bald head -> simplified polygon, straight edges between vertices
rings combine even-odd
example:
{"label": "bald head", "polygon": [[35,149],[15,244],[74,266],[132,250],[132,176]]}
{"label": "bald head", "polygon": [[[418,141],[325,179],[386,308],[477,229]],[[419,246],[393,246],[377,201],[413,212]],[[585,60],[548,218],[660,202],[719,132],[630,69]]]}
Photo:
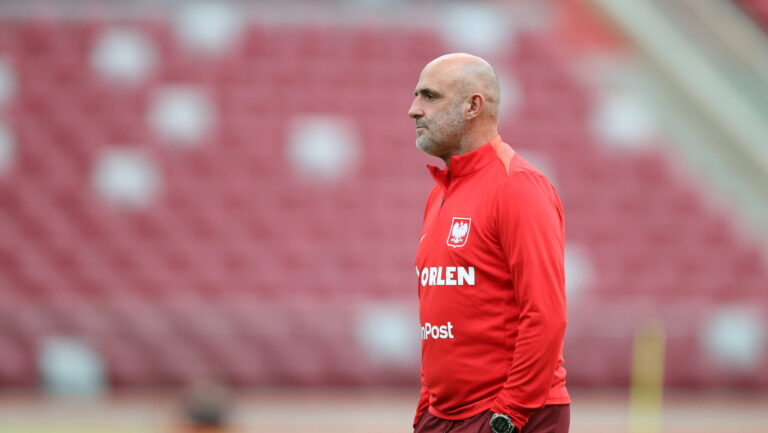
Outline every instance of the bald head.
{"label": "bald head", "polygon": [[465,98],[473,94],[479,94],[483,97],[486,107],[486,115],[497,118],[500,101],[500,88],[498,78],[492,66],[486,60],[474,55],[463,53],[451,53],[436,58],[428,63],[422,71],[422,76],[427,73],[444,77],[448,83],[454,85],[461,98]]}
{"label": "bald head", "polygon": [[414,93],[415,97],[407,114],[415,120],[417,138],[416,143],[417,147],[429,154],[442,158],[449,164],[452,156],[464,154],[488,142],[498,134],[497,130],[498,112],[500,99],[498,78],[490,64],[477,56],[461,53],[454,53],[439,57],[429,62],[422,70]]}

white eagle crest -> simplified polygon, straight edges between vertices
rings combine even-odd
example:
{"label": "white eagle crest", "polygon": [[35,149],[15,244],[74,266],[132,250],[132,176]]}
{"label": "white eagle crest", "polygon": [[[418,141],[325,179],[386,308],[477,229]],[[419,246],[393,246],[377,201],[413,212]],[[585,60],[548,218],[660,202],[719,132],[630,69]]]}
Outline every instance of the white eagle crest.
{"label": "white eagle crest", "polygon": [[451,231],[451,241],[456,244],[462,243],[463,239],[466,235],[470,226],[464,221],[458,221],[453,224]]}

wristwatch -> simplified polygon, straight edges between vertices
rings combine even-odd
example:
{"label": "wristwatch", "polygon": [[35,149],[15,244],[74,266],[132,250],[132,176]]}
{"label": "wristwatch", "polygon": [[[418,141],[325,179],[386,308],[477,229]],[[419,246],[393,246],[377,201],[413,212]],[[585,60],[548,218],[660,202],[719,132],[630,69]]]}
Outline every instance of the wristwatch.
{"label": "wristwatch", "polygon": [[517,430],[515,426],[511,421],[509,416],[503,414],[493,413],[490,420],[490,426],[493,433],[516,433]]}

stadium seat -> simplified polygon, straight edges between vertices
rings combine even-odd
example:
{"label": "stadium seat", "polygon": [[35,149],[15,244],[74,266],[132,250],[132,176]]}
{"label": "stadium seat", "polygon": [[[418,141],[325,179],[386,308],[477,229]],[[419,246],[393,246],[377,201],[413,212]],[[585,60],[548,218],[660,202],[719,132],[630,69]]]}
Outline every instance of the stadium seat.
{"label": "stadium seat", "polygon": [[[412,121],[405,116],[417,74],[428,59],[448,50],[433,29],[347,26],[248,24],[242,42],[220,58],[203,59],[180,46],[168,21],[147,18],[20,22],[0,16],[0,49],[22,78],[10,107],[0,107],[19,141],[18,165],[0,183],[0,386],[34,386],[37,379],[29,361],[41,338],[59,332],[87,338],[105,359],[110,383],[118,388],[182,384],[211,373],[236,386],[320,385],[400,385],[413,383],[416,366],[381,365],[368,358],[353,332],[353,306],[386,301],[417,302],[413,266],[425,196],[434,185],[423,164],[436,163],[413,147]],[[670,336],[669,382],[702,388],[737,383],[750,387],[765,386],[765,374],[753,383],[698,359],[700,316],[723,300],[764,301],[768,272],[756,244],[738,237],[724,213],[705,204],[697,187],[678,177],[661,150],[645,149],[628,153],[605,147],[590,129],[590,116],[600,96],[574,76],[563,51],[544,30],[521,30],[513,46],[493,60],[512,74],[520,92],[519,106],[502,118],[501,133],[521,154],[542,154],[551,168],[566,212],[567,240],[587,250],[596,275],[573,303],[566,353],[572,384],[616,387],[628,383],[632,334],[657,310],[668,323],[674,315],[697,318]],[[286,150],[295,119],[318,114],[340,117],[350,124],[359,144],[359,165],[335,183],[304,177],[294,168]],[[157,197],[144,206],[126,209],[107,200],[94,189],[94,168],[102,154],[116,148],[143,151],[159,171]],[[173,85],[191,85],[209,95],[214,119],[211,133],[194,146],[173,145],[150,126],[149,114],[154,96]],[[130,28],[146,36],[158,56],[154,70],[132,88],[112,84],[91,67],[89,57],[102,33],[114,27]]]}

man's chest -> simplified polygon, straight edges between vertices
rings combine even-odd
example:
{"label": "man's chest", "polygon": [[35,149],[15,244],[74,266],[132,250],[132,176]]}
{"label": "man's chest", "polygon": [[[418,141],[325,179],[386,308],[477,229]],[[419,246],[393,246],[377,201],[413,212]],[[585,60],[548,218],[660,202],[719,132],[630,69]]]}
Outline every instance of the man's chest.
{"label": "man's chest", "polygon": [[419,245],[416,260],[417,267],[430,266],[452,266],[477,265],[483,261],[488,262],[489,258],[501,254],[499,243],[496,217],[493,202],[486,193],[468,190],[455,193],[442,191],[430,204],[426,210],[424,223],[419,239]]}
{"label": "man's chest", "polygon": [[459,195],[441,194],[431,201],[426,211],[425,218],[415,261],[418,283],[419,296],[422,306],[432,312],[451,311],[458,305],[470,305],[470,311],[480,305],[498,304],[503,298],[503,292],[497,289],[505,287],[509,277],[509,268],[499,241],[498,226],[494,200],[482,191]]}

